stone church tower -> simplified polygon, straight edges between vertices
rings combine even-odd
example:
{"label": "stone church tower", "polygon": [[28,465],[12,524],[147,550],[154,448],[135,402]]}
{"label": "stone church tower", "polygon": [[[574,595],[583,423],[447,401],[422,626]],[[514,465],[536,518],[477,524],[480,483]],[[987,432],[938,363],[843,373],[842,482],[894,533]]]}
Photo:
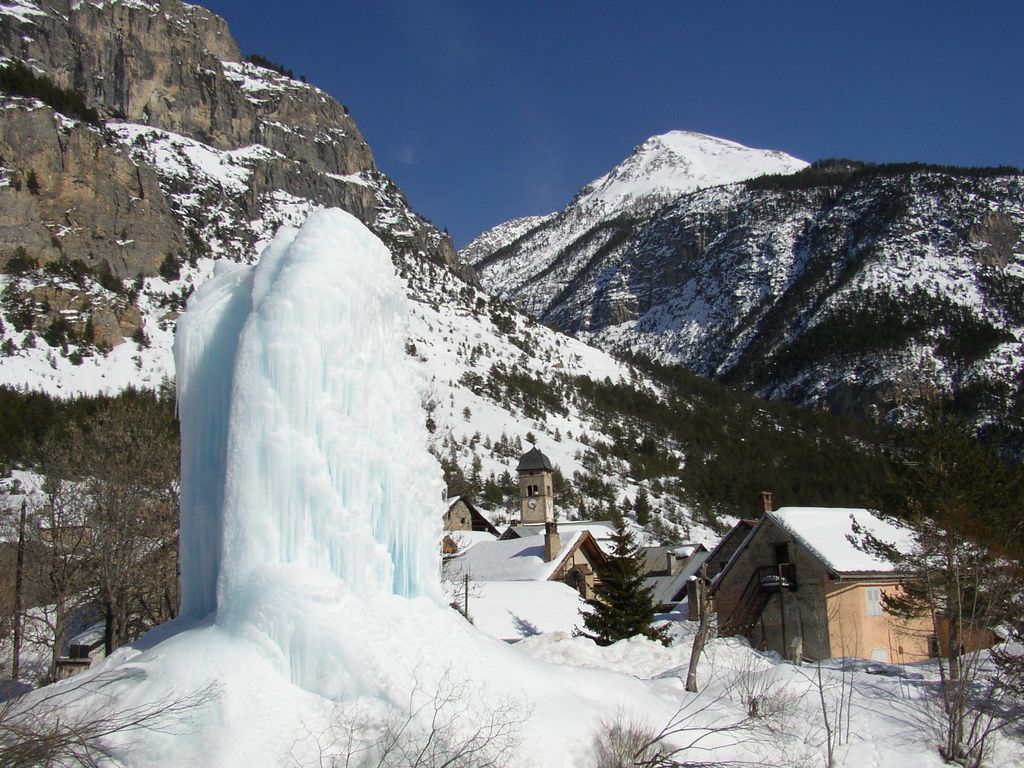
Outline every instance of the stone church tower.
{"label": "stone church tower", "polygon": [[549,458],[534,446],[520,458],[518,466],[521,512],[521,520],[523,524],[537,524],[555,522],[552,486],[552,477],[553,467]]}

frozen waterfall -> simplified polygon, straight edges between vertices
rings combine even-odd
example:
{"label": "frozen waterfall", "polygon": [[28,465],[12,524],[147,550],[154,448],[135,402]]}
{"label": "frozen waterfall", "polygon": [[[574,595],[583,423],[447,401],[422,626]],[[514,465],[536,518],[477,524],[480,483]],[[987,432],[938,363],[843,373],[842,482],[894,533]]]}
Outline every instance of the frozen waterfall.
{"label": "frozen waterfall", "polygon": [[522,730],[522,765],[572,765],[574,745],[590,743],[594,728],[623,697],[648,715],[666,707],[632,678],[582,669],[563,670],[489,639],[444,604],[438,570],[442,512],[440,467],[429,453],[417,377],[405,349],[407,310],[405,295],[386,248],[356,218],[337,210],[313,212],[300,229],[282,229],[255,267],[221,263],[214,277],[196,292],[178,323],[175,351],[182,437],[181,616],[116,651],[66,690],[61,705],[92,713],[114,703],[125,713],[152,711],[193,692],[205,697],[181,718],[111,735],[109,747],[122,763],[133,766],[320,766],[361,754],[389,722],[428,736],[438,716],[451,723],[450,738],[470,738],[479,731],[478,712],[508,717],[509,737]]}
{"label": "frozen waterfall", "polygon": [[182,506],[181,535],[182,615],[200,618],[216,610],[220,624],[237,613],[261,612],[260,597],[271,583],[278,592],[299,570],[336,578],[353,594],[441,597],[437,569],[441,487],[439,467],[426,450],[426,433],[413,373],[405,352],[406,298],[386,247],[355,218],[339,209],[314,212],[300,229],[282,228],[254,268],[227,264],[193,296],[179,324],[175,346],[182,438]]}

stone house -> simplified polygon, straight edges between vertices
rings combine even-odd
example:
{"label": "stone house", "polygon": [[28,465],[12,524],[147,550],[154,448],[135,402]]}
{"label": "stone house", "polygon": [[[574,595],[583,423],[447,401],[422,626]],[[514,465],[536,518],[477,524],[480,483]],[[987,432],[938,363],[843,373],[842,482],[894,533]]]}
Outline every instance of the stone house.
{"label": "stone house", "polygon": [[720,635],[745,635],[753,646],[775,651],[789,660],[855,657],[888,662],[912,662],[927,658],[936,645],[933,623],[929,616],[905,622],[885,612],[882,595],[900,590],[900,582],[891,564],[857,548],[851,539],[853,520],[875,535],[898,546],[910,544],[909,529],[883,520],[867,509],[785,507],[778,510],[767,509],[747,533],[711,585],[713,608],[717,613]]}
{"label": "stone house", "polygon": [[469,498],[456,496],[448,499],[448,506],[443,518],[443,530],[448,531],[466,531],[487,532],[495,537],[499,536],[499,531],[478,509]]}
{"label": "stone house", "polygon": [[477,543],[491,541],[498,537],[499,531],[477,508],[470,499],[463,497],[453,497],[448,500],[448,506],[443,516],[442,554],[446,557],[451,556]]}
{"label": "stone house", "polygon": [[688,599],[688,585],[704,563],[709,553],[702,544],[691,543],[675,546],[648,547],[644,549],[646,578],[643,586],[651,588],[652,601],[656,609],[663,612],[674,612],[684,600]]}

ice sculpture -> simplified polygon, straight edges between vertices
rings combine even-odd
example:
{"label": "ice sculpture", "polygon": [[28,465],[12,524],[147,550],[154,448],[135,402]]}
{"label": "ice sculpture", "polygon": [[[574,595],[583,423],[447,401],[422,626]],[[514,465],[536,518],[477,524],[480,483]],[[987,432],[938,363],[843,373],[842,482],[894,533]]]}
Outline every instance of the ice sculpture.
{"label": "ice sculpture", "polygon": [[357,595],[440,596],[436,544],[440,527],[440,471],[426,448],[426,433],[413,375],[404,349],[406,314],[404,289],[384,245],[351,215],[337,209],[313,212],[301,229],[283,228],[253,268],[227,264],[195,294],[179,324],[175,345],[182,436],[182,614],[198,619],[216,609],[219,624],[239,612],[253,612],[260,589],[289,578],[281,565],[332,576]]}

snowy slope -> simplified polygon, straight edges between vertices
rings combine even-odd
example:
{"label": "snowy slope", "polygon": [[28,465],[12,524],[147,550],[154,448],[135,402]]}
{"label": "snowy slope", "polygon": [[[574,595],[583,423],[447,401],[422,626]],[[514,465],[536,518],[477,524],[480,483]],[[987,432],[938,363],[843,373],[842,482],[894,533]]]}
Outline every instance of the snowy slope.
{"label": "snowy slope", "polygon": [[460,251],[460,256],[465,263],[472,264],[486,256],[508,246],[531,230],[542,225],[555,215],[553,214],[532,216],[515,219],[505,222],[477,236]]}

